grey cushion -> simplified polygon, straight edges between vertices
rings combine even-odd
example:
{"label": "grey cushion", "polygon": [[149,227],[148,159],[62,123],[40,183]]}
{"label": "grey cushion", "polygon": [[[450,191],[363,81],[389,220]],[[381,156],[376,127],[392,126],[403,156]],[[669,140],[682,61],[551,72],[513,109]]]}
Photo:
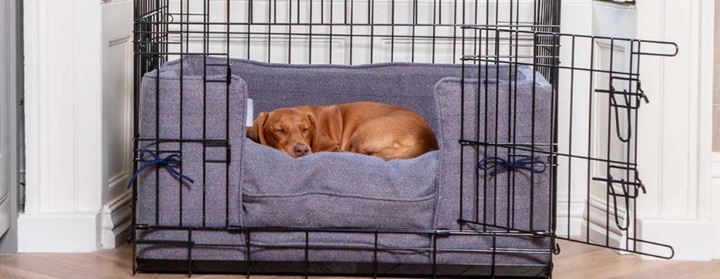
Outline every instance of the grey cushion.
{"label": "grey cushion", "polygon": [[352,228],[428,228],[432,226],[436,179],[437,151],[427,153],[414,159],[385,161],[380,158],[352,153],[322,152],[294,159],[279,151],[256,143],[248,139],[243,152],[244,168],[243,193],[243,207],[245,214],[245,224],[252,227],[292,227],[325,228],[341,227]]}
{"label": "grey cushion", "polygon": [[[141,139],[138,143],[139,147],[159,151],[161,158],[175,152],[182,155],[182,173],[196,181],[192,184],[178,179],[163,168],[150,167],[140,173],[138,181],[137,223],[150,225],[185,226],[210,226],[241,225],[240,190],[242,148],[245,137],[244,125],[247,88],[245,82],[237,76],[230,76],[232,82],[204,82],[201,71],[184,72],[181,80],[180,71],[175,71],[183,61],[179,60],[167,63],[161,70],[147,73],[143,78],[141,85],[139,130]],[[228,79],[227,75],[217,73],[206,78],[218,81]],[[202,139],[222,139],[227,146],[217,145]],[[226,159],[230,164],[212,162]],[[156,138],[171,140],[157,143]]]}
{"label": "grey cushion", "polygon": [[[538,156],[547,163],[547,153],[551,139],[551,99],[552,87],[538,74],[537,79],[520,80],[512,83],[506,81],[490,80],[484,81],[466,80],[463,93],[461,79],[448,77],[437,84],[435,92],[441,126],[439,136],[441,155],[438,202],[435,226],[441,228],[459,228],[456,221],[460,216],[459,208],[463,208],[462,219],[527,231],[550,230],[550,190],[549,167],[543,173],[533,173],[523,169],[490,175],[478,169],[480,160],[490,157],[496,157],[512,160],[509,153],[512,149],[506,147],[461,145],[458,140],[462,139],[507,146],[517,144],[534,142],[538,145],[515,148],[513,155]],[[536,150],[536,153],[520,149]]]}

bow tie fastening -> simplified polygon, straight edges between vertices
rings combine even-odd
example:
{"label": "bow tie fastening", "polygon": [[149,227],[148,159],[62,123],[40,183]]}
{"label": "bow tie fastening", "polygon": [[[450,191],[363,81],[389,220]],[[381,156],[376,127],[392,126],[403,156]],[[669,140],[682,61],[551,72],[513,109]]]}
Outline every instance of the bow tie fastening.
{"label": "bow tie fastening", "polygon": [[[177,177],[189,181],[190,183],[194,183],[194,180],[185,175],[182,174],[175,169],[175,168],[180,166],[182,159],[181,155],[174,153],[163,158],[162,158],[156,153],[152,151],[145,149],[140,149],[140,160],[144,163],[133,175],[129,182],[127,188],[128,186],[128,190],[136,180],[141,172],[150,167],[156,166],[160,166],[165,167],[166,170]],[[145,158],[147,154],[152,158]]]}
{"label": "bow tie fastening", "polygon": [[497,157],[490,157],[482,159],[479,163],[479,168],[492,175],[506,171],[518,170],[522,169],[530,171],[534,173],[542,173],[547,169],[547,164],[541,160],[539,156],[534,157],[526,156],[515,156],[517,160],[508,160]]}

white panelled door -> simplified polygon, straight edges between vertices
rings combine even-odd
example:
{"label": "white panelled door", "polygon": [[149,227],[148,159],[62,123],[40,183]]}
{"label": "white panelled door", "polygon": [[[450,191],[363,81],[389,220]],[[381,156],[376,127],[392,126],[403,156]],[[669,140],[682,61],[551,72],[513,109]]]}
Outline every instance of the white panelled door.
{"label": "white panelled door", "polygon": [[[590,227],[581,228],[589,231],[589,239],[596,243],[606,243],[613,247],[622,247],[628,237],[628,232],[619,229],[618,223],[624,227],[632,226],[626,223],[633,219],[633,210],[628,208],[621,202],[614,203],[612,199],[608,199],[608,192],[606,182],[600,181],[594,181],[592,185],[588,200],[590,211],[588,215]],[[629,137],[622,132],[618,135],[618,131],[629,131],[627,114],[618,113],[613,116],[619,120],[609,120],[607,114],[609,110],[610,102],[608,98],[599,94],[594,94],[592,121],[595,135],[605,135],[610,132],[609,138],[598,137],[590,147],[594,156],[607,156],[611,159],[621,161],[628,157],[626,145],[616,139]],[[637,38],[637,15],[634,7],[612,3],[596,2],[593,9],[593,25],[592,35],[597,36],[621,38]],[[630,72],[632,46],[627,43],[612,42],[605,40],[598,40],[594,46],[594,53],[589,54],[595,56],[595,68],[621,72]],[[593,88],[609,88],[610,77],[604,73],[595,73]],[[603,163],[595,163],[594,168],[590,170],[592,177],[607,177],[607,165]],[[627,82],[611,82],[613,88],[619,91],[633,89],[627,88]],[[625,177],[622,173],[613,173],[613,177]]]}
{"label": "white panelled door", "polygon": [[10,29],[13,25],[6,22],[15,19],[10,14],[14,12],[11,9],[10,1],[1,1],[0,4],[0,237],[8,230],[10,223],[10,175],[12,170],[10,168],[10,139],[11,135],[10,126],[10,109],[9,105],[12,101],[10,92],[11,88],[11,71],[15,68],[11,65],[10,46],[13,42],[10,36],[12,33]]}

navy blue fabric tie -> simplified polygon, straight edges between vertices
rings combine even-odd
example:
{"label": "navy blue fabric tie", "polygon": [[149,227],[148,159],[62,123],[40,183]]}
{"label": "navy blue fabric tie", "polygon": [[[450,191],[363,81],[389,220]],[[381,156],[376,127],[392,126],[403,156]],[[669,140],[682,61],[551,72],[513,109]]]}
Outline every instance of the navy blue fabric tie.
{"label": "navy blue fabric tie", "polygon": [[513,170],[522,169],[530,171],[534,173],[541,173],[545,171],[547,167],[546,163],[541,160],[538,156],[534,157],[526,156],[514,156],[518,159],[512,161],[497,157],[490,157],[482,159],[479,163],[479,168],[492,175],[505,171],[509,171]]}
{"label": "navy blue fabric tie", "polygon": [[[172,154],[162,158],[156,153],[152,151],[145,149],[140,149],[140,160],[144,163],[133,175],[127,186],[128,190],[137,179],[140,173],[147,168],[155,166],[163,166],[167,171],[180,178],[189,181],[190,183],[194,183],[194,180],[185,175],[182,174],[175,169],[175,168],[180,166],[182,158],[179,154]],[[146,158],[146,154],[150,156],[150,158]]]}

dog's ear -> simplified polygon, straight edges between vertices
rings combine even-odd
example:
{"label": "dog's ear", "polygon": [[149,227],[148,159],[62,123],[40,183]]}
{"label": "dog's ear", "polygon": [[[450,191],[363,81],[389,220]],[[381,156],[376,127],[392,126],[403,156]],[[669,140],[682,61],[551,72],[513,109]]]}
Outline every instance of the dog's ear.
{"label": "dog's ear", "polygon": [[262,144],[267,146],[267,143],[263,129],[266,123],[269,116],[269,113],[262,112],[256,119],[253,123],[253,127],[248,127],[246,131],[246,136],[254,141]]}
{"label": "dog's ear", "polygon": [[308,117],[310,124],[310,131],[311,137],[310,144],[312,151],[316,151],[315,145],[316,147],[318,140],[318,138],[320,133],[320,129],[318,125],[317,126],[317,121],[315,117],[312,113],[307,113],[306,116]]}
{"label": "dog's ear", "polygon": [[321,128],[318,124],[315,116],[311,113],[307,113],[311,126],[311,132],[312,138],[310,144],[312,152],[327,151],[337,151],[339,148],[339,144],[328,137]]}

